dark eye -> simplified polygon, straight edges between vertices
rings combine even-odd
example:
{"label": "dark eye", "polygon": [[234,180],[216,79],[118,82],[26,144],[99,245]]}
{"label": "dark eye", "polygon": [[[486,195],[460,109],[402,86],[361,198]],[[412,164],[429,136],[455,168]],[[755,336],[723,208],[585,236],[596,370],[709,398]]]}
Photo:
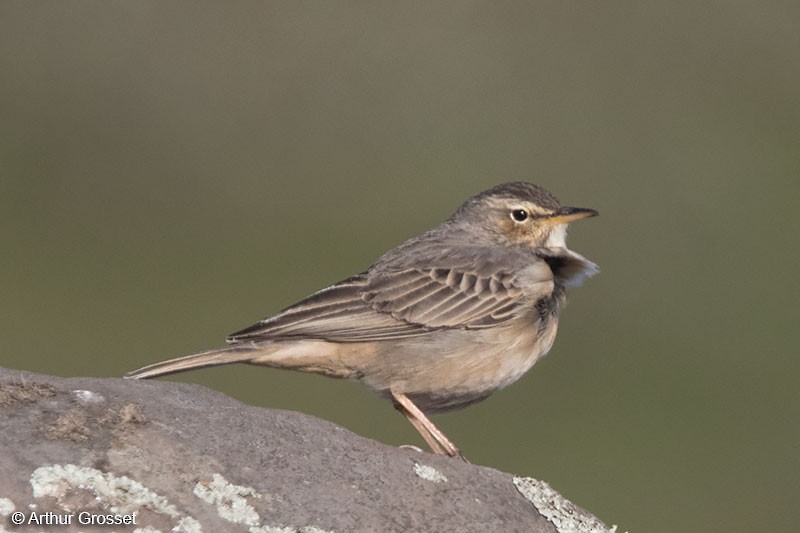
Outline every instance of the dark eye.
{"label": "dark eye", "polygon": [[527,211],[523,209],[516,209],[511,211],[511,215],[512,219],[518,222],[522,222],[526,220],[529,215]]}

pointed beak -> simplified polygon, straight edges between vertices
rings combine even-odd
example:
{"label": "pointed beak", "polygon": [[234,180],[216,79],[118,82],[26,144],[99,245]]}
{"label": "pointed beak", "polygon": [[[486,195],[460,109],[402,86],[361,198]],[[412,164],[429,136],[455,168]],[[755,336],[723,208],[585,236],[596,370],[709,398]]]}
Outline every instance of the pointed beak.
{"label": "pointed beak", "polygon": [[587,208],[565,207],[561,207],[555,214],[547,218],[547,222],[553,224],[563,224],[575,221],[581,219],[596,216],[599,214],[596,210]]}

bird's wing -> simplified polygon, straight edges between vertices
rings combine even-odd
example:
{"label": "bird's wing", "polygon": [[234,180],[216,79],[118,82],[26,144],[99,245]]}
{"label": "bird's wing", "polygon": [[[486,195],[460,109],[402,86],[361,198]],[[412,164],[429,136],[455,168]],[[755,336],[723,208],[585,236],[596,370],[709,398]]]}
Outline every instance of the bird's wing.
{"label": "bird's wing", "polygon": [[497,272],[480,274],[461,268],[412,269],[382,273],[371,277],[364,299],[377,311],[389,314],[398,320],[431,328],[478,328],[495,326],[530,308],[540,297],[550,293],[553,287],[552,274],[547,266],[542,262],[537,269],[540,275],[532,292],[530,284],[521,284],[517,273]]}
{"label": "bird's wing", "polygon": [[367,274],[359,274],[317,292],[273,316],[267,318],[249,327],[228,336],[227,341],[233,343],[253,341],[311,338],[342,342],[353,342],[379,340],[414,336],[426,333],[428,330],[417,325],[397,320],[390,315],[377,312],[362,299],[367,285]]}
{"label": "bird's wing", "polygon": [[311,338],[340,342],[376,341],[411,337],[425,334],[433,330],[449,328],[481,328],[497,325],[530,308],[537,300],[550,294],[553,289],[552,273],[544,261],[538,261],[514,275],[502,272],[476,274],[468,269],[455,267],[422,269],[412,268],[360,274],[318,292],[275,315],[228,337],[229,342]]}

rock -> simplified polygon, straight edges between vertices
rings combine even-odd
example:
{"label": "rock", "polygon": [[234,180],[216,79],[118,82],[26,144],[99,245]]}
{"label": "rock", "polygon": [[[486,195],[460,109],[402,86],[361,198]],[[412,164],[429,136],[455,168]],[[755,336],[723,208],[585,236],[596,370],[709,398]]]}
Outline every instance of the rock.
{"label": "rock", "polygon": [[[169,382],[82,378],[59,378],[0,368],[0,531],[91,530],[86,521],[107,522],[95,530],[149,533],[156,531],[248,531],[254,533],[392,531],[469,531],[590,532],[613,531],[592,515],[572,505],[544,483],[426,453],[392,447],[361,437],[326,421],[299,413],[252,407],[201,386]],[[24,526],[14,525],[21,516]]]}

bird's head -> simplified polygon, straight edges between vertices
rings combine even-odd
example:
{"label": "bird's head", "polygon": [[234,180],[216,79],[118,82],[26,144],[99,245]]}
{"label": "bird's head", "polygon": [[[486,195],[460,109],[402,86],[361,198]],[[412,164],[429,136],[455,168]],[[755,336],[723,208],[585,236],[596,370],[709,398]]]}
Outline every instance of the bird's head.
{"label": "bird's head", "polygon": [[585,208],[565,207],[550,193],[539,186],[525,182],[511,182],[498,185],[468,199],[454,214],[450,221],[479,225],[486,236],[499,244],[521,244],[533,247],[566,247],[565,243],[567,224],[573,221],[598,215],[596,210]]}

